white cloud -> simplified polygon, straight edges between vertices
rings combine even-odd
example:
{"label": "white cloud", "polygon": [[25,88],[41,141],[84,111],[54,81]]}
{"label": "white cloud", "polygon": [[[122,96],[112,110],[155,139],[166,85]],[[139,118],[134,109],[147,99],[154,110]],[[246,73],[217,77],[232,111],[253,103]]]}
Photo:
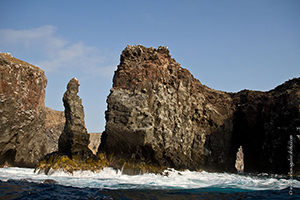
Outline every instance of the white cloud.
{"label": "white cloud", "polygon": [[95,47],[85,45],[82,41],[74,43],[72,43],[61,37],[56,33],[58,29],[55,26],[47,25],[38,28],[18,30],[6,29],[0,30],[0,44],[4,45],[8,45],[13,49],[24,49],[24,51],[29,51],[33,54],[39,55],[40,59],[37,59],[36,63],[32,63],[43,69],[48,73],[57,73],[72,69],[72,71],[78,71],[81,73],[89,75],[96,75],[110,77],[112,76],[113,72],[116,67],[107,61],[105,54]]}
{"label": "white cloud", "polygon": [[[92,69],[102,68],[105,58],[101,54],[100,50],[94,47],[85,46],[83,42],[79,42],[72,44],[63,46],[63,48],[59,48],[55,50],[48,51],[48,58],[37,63],[37,65],[41,67],[47,71],[57,71],[60,69],[68,69],[73,68],[82,69],[84,73],[94,73]],[[89,70],[84,70],[89,66]]]}
{"label": "white cloud", "polygon": [[47,49],[56,48],[62,48],[67,42],[57,36],[55,36],[55,31],[58,29],[55,27],[50,25],[46,25],[35,29],[30,29],[16,30],[8,29],[0,30],[1,42],[4,43],[12,45],[22,45],[28,48],[32,47],[37,45],[42,47],[43,48],[49,48]]}

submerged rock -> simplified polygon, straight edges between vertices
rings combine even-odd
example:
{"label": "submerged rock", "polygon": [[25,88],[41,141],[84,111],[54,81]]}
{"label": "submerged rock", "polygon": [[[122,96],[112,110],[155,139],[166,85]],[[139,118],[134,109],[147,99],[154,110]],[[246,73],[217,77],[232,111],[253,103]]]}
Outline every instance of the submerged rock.
{"label": "submerged rock", "polygon": [[[58,149],[57,142],[59,135],[63,128],[64,118],[62,112],[56,111],[46,108],[44,103],[45,95],[45,89],[47,82],[44,71],[30,64],[15,58],[7,53],[0,53],[0,165],[6,163],[11,166],[24,167],[34,167],[40,158],[49,153]],[[53,111],[57,114],[57,121],[51,121]]]}
{"label": "submerged rock", "polygon": [[[244,90],[238,93],[228,93],[211,89],[201,84],[199,80],[195,79],[188,70],[182,68],[170,55],[167,47],[149,48],[139,46],[127,46],[122,52],[119,64],[113,79],[113,86],[107,99],[106,124],[105,131],[102,135],[99,152],[105,152],[109,155],[112,154],[117,158],[161,166],[172,167],[178,169],[223,171],[235,172],[236,149],[243,145],[245,172],[258,172],[287,173],[289,169],[287,157],[287,145],[289,134],[299,134],[300,120],[300,78],[293,79],[268,92],[263,92]],[[295,157],[299,160],[300,156],[298,147],[300,142],[297,139],[294,151]]]}
{"label": "submerged rock", "polygon": [[41,183],[46,184],[57,184],[60,183],[52,179],[46,179]]}

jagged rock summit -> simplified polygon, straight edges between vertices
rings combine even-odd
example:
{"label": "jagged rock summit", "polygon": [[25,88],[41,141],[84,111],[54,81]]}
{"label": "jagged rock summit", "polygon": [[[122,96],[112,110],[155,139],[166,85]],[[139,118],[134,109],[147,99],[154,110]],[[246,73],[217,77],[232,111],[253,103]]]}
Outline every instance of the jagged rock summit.
{"label": "jagged rock summit", "polygon": [[[235,166],[236,154],[239,147],[243,146],[245,172],[262,172],[283,174],[289,171],[287,144],[290,134],[295,135],[300,134],[300,78],[295,78],[268,92],[263,92],[244,90],[237,93],[230,93],[214,90],[209,88],[193,77],[189,71],[181,67],[170,55],[167,47],[147,48],[140,45],[128,46],[121,53],[120,63],[113,77],[113,86],[107,99],[106,124],[105,131],[102,135],[99,151],[111,154],[116,158],[144,163],[181,169],[236,172]],[[294,154],[299,166],[299,140],[295,140]]]}
{"label": "jagged rock summit", "polygon": [[63,112],[55,111],[45,107],[44,101],[45,95],[45,88],[47,84],[47,80],[44,74],[44,71],[28,63],[13,57],[8,53],[0,53],[0,165],[6,164],[11,166],[24,167],[34,167],[40,158],[49,153],[58,149],[57,142],[59,135],[63,129],[64,119]]}

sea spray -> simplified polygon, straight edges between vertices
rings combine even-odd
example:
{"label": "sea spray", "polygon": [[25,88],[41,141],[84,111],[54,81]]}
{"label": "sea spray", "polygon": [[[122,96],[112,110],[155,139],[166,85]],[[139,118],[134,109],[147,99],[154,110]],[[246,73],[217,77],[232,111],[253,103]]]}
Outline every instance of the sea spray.
{"label": "sea spray", "polygon": [[243,173],[244,171],[244,156],[242,146],[240,146],[236,155],[236,159],[235,168],[236,168],[238,173]]}
{"label": "sea spray", "polygon": [[[131,175],[124,175],[117,171],[111,168],[104,168],[101,172],[97,173],[89,171],[78,171],[71,173],[67,173],[63,171],[57,171],[50,176],[43,174],[34,173],[34,169],[18,168],[0,168],[0,180],[5,182],[11,180],[26,180],[29,182],[42,183],[47,179],[52,179],[60,185],[82,188],[94,188],[114,190],[131,189],[171,190],[178,189],[183,189],[216,188],[222,189],[226,188],[232,190],[254,191],[279,190],[289,189],[290,180],[284,178],[262,177],[237,174],[219,173],[209,173],[204,171],[200,172],[188,171],[177,171],[173,169],[168,169],[168,176],[164,176],[156,174],[148,174],[129,176]],[[300,189],[300,182],[297,180],[293,180],[293,191]]]}

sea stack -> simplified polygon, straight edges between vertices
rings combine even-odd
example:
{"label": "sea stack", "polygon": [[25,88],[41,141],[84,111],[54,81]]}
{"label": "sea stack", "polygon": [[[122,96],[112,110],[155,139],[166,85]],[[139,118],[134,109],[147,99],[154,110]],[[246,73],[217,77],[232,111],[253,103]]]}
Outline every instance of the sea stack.
{"label": "sea stack", "polygon": [[64,129],[59,139],[58,148],[59,146],[59,152],[69,156],[71,159],[73,155],[77,155],[82,158],[86,157],[90,157],[92,155],[92,151],[88,148],[89,142],[89,135],[85,126],[84,115],[84,110],[82,105],[82,101],[77,94],[79,90],[79,82],[76,78],[72,78],[67,85],[67,90],[64,94],[63,98],[63,102],[65,109],[65,115],[66,121]]}
{"label": "sea stack", "polygon": [[84,115],[84,110],[82,105],[82,101],[77,94],[79,86],[79,82],[76,78],[72,78],[67,85],[67,90],[64,94],[63,98],[63,102],[65,109],[65,118],[66,120],[64,128],[59,138],[58,143],[58,151],[52,153],[47,155],[40,161],[36,167],[36,172],[50,174],[54,171],[60,169],[71,173],[75,170],[87,170],[96,171],[102,169],[106,164],[106,160],[104,156],[99,155],[101,158],[93,154],[93,152],[88,148],[89,142],[89,135],[85,126]]}

